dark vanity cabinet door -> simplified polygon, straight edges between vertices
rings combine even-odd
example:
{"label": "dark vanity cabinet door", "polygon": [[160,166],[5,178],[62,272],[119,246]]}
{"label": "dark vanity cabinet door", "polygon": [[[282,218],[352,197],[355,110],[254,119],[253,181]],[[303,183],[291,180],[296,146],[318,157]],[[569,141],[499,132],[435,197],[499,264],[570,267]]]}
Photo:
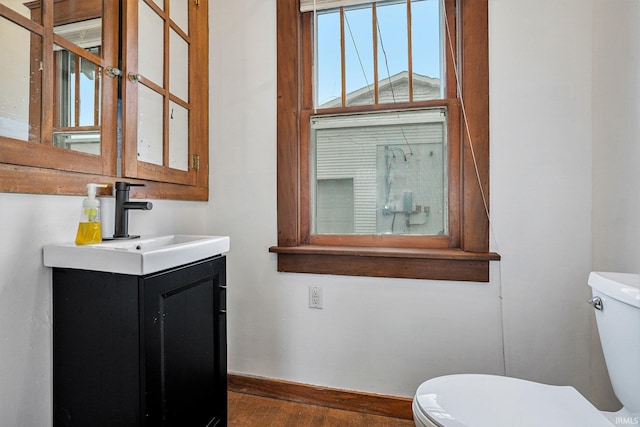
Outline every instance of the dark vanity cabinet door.
{"label": "dark vanity cabinet door", "polygon": [[224,257],[182,269],[145,277],[142,281],[144,312],[143,324],[144,336],[145,393],[146,421],[148,426],[222,426],[226,418],[226,340],[221,331],[226,328],[226,314],[224,308],[225,281]]}
{"label": "dark vanity cabinet door", "polygon": [[53,338],[54,426],[119,426],[178,426],[219,427],[226,426],[227,410],[226,369],[226,258],[221,256],[145,276],[134,276],[82,270],[53,268]]}

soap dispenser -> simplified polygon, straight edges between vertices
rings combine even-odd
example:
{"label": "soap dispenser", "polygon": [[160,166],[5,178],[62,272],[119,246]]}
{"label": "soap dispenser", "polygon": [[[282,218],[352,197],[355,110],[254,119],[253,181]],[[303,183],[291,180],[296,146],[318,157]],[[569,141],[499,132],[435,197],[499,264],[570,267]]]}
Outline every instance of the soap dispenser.
{"label": "soap dispenser", "polygon": [[89,183],[87,186],[88,197],[83,200],[80,220],[76,237],[75,242],[78,245],[101,243],[102,239],[100,216],[100,203],[98,199],[96,199],[96,192],[98,187],[102,188],[107,187],[107,184],[101,184]]}

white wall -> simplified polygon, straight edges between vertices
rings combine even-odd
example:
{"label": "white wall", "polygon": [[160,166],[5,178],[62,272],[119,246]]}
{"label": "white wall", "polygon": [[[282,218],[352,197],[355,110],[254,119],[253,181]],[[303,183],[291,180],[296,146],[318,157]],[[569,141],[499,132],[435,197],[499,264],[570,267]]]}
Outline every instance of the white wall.
{"label": "white wall", "polygon": [[[592,148],[592,55],[593,1],[575,0],[556,1],[490,0],[491,198],[494,231],[502,261],[491,265],[491,283],[479,284],[276,273],[276,255],[268,253],[268,247],[276,243],[276,74],[275,1],[255,0],[236,2],[215,0],[211,3],[211,140],[212,148],[211,208],[215,210],[209,232],[230,234],[233,248],[229,257],[229,370],[234,372],[392,395],[411,396],[418,384],[429,377],[456,372],[500,373],[553,384],[570,384],[591,397],[591,308],[584,302],[590,293],[585,281],[591,268]],[[324,290],[324,310],[306,308],[309,284],[320,284]],[[601,406],[615,404],[606,393],[593,400]],[[601,382],[607,383],[606,373],[600,370]]]}
{"label": "white wall", "polygon": [[[592,226],[593,270],[639,273],[640,269],[640,168],[640,56],[640,34],[637,30],[637,24],[640,20],[640,2],[633,0],[620,0],[614,3],[606,0],[595,0],[594,5],[593,57],[593,106],[593,221]],[[599,342],[595,321],[592,319],[592,366],[593,376],[592,393],[595,399],[607,399],[611,394],[611,387],[605,376],[606,367]]]}
{"label": "white wall", "polygon": [[638,272],[640,268],[640,190],[640,35],[636,26],[640,20],[640,2],[633,0],[618,0],[613,8],[610,1],[596,0],[594,14],[597,18],[594,23],[593,114],[593,241],[594,269],[611,271]]}

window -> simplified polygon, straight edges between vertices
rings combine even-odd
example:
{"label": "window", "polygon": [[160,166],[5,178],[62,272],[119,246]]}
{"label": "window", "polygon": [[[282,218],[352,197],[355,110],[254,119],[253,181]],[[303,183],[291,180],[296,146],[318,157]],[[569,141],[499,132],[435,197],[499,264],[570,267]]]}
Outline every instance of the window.
{"label": "window", "polygon": [[[449,0],[392,0],[375,2],[356,0],[304,0],[281,0],[278,5],[278,244],[269,250],[278,254],[278,271],[451,280],[489,281],[489,261],[500,257],[488,250],[488,100],[487,1]],[[455,81],[458,68],[460,85]]]}

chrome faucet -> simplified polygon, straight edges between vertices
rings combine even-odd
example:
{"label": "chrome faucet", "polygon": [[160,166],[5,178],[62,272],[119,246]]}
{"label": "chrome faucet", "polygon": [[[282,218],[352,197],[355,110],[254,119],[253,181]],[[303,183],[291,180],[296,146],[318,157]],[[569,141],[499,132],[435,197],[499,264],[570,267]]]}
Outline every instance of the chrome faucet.
{"label": "chrome faucet", "polygon": [[139,201],[139,202],[129,201],[130,187],[137,186],[144,186],[144,184],[136,184],[119,181],[115,183],[115,227],[113,239],[132,239],[139,238],[139,235],[128,235],[128,210],[151,210],[154,205],[150,202]]}

